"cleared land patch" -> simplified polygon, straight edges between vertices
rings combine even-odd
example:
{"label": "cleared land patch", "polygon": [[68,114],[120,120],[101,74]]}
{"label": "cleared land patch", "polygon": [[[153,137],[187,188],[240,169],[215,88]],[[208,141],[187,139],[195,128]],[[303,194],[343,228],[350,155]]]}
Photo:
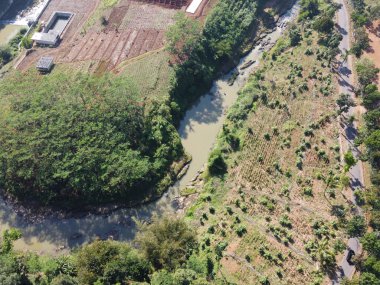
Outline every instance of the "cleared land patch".
{"label": "cleared land patch", "polygon": [[[75,14],[69,27],[64,33],[63,39],[60,45],[54,48],[46,48],[36,47],[33,52],[26,56],[19,66],[19,69],[25,70],[32,66],[41,56],[53,56],[56,63],[72,63],[84,61],[94,61],[101,65],[105,72],[111,70],[123,61],[129,59],[139,56],[147,52],[164,47],[164,39],[166,28],[174,22],[173,18],[177,10],[162,7],[145,3],[128,0],[121,0],[118,4],[103,11],[100,17],[99,12],[94,12],[99,10],[95,5],[99,5],[98,0],[86,1],[86,4],[81,3],[77,4],[78,1],[70,0],[66,1],[58,0],[52,0],[48,8],[43,14],[42,19],[48,19],[53,12],[57,10],[63,10],[72,12]],[[90,16],[91,22],[88,19],[92,12],[97,16]]]}

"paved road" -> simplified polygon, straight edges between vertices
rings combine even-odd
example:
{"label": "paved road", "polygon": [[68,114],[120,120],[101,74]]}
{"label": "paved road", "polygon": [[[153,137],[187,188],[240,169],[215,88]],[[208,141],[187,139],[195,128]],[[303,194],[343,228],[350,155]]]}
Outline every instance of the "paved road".
{"label": "paved road", "polygon": [[[343,54],[350,49],[350,17],[344,0],[337,0],[338,3],[342,5],[337,15],[337,22],[339,31],[343,37],[339,47],[342,53]],[[346,61],[341,61],[338,74],[339,90],[340,93],[350,94],[354,99],[353,86],[353,76],[352,71],[353,65],[353,61],[350,55]],[[353,193],[357,189],[362,190],[364,183],[362,164],[360,160],[356,165],[351,168],[349,172],[351,181],[350,182],[350,186],[351,192],[348,198],[349,198],[355,210],[355,214],[360,215],[362,214],[361,208],[357,206]],[[351,149],[355,157],[359,158],[360,151],[353,145],[358,132],[355,123],[353,124],[343,124],[344,132],[341,136],[341,141],[345,148],[346,149]],[[351,278],[355,271],[355,266],[351,265],[347,262],[347,258],[348,250],[346,250],[342,259],[339,264],[340,268],[337,273],[337,278],[332,280],[332,284],[340,284],[340,279],[345,276],[346,277]],[[357,238],[351,238],[348,242],[348,247],[352,249],[355,253],[359,253],[361,249],[360,243]],[[348,117],[356,114],[356,109],[354,106],[344,115]]]}

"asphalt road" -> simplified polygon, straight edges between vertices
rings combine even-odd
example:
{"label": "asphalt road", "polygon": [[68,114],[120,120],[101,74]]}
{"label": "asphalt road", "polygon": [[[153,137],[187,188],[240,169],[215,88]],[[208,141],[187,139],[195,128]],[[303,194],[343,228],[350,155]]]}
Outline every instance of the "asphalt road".
{"label": "asphalt road", "polygon": [[[344,53],[350,49],[350,16],[344,0],[337,0],[338,3],[342,5],[337,15],[337,23],[339,31],[343,37],[339,47],[343,55]],[[353,86],[353,76],[352,72],[353,64],[352,58],[350,55],[345,62],[341,59],[339,71],[338,72],[339,92],[340,93],[350,94],[354,99]],[[350,186],[351,192],[348,198],[354,207],[355,211],[355,214],[360,215],[362,214],[361,208],[357,206],[353,193],[357,189],[361,191],[364,185],[363,170],[361,160],[356,165],[351,168],[349,172],[350,176]],[[343,124],[344,132],[341,136],[342,145],[344,145],[351,149],[355,157],[359,157],[360,152],[354,145],[354,141],[358,133],[355,123],[351,124]],[[332,280],[332,284],[339,284],[342,277],[352,278],[352,277],[355,272],[355,266],[348,263],[347,256],[349,251],[347,248],[342,259],[338,264],[339,268],[336,279]],[[361,246],[359,240],[356,238],[351,238],[348,242],[348,248],[352,249],[356,254],[361,252]],[[347,117],[355,115],[355,107],[353,107],[344,115]]]}

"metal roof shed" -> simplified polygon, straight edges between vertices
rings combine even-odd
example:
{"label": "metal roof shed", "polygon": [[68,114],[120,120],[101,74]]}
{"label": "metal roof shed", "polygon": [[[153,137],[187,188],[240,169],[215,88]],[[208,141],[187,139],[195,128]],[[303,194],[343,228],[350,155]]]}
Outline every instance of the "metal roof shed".
{"label": "metal roof shed", "polygon": [[37,69],[42,72],[49,72],[52,68],[54,63],[53,62],[53,57],[41,57],[37,63],[36,66]]}

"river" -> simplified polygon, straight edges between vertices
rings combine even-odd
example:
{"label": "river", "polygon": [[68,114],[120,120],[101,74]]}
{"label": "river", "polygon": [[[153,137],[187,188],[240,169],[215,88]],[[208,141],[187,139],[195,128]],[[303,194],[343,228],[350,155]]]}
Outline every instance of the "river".
{"label": "river", "polygon": [[[224,121],[227,109],[237,100],[238,92],[244,85],[250,74],[258,64],[263,52],[269,49],[279,39],[286,28],[286,24],[298,14],[299,7],[297,4],[279,19],[277,28],[266,36],[248,55],[241,59],[235,70],[215,81],[210,91],[199,99],[199,100],[186,114],[180,125],[179,131],[184,148],[193,158],[186,174],[157,201],[131,209],[121,209],[105,216],[89,214],[81,218],[60,219],[54,218],[47,218],[40,222],[32,224],[28,223],[21,217],[15,214],[11,207],[0,200],[0,224],[2,230],[9,227],[19,228],[23,232],[23,237],[15,243],[15,248],[19,250],[28,250],[37,252],[41,254],[57,254],[58,247],[61,254],[72,248],[92,240],[97,237],[106,238],[111,235],[118,239],[123,241],[132,239],[136,232],[136,225],[131,218],[148,219],[153,215],[171,214],[175,215],[177,210],[175,202],[179,195],[180,189],[186,186],[192,180],[207,161],[209,153],[213,146]],[[229,87],[228,80],[236,70],[240,72],[233,85]],[[256,62],[242,71],[241,67],[252,60]]]}
{"label": "river", "polygon": [[6,45],[12,38],[16,36],[19,31],[23,28],[28,28],[29,23],[37,20],[40,14],[43,10],[45,6],[50,0],[40,0],[36,1],[30,0],[13,0],[12,4],[4,15],[0,19],[0,46]]}

